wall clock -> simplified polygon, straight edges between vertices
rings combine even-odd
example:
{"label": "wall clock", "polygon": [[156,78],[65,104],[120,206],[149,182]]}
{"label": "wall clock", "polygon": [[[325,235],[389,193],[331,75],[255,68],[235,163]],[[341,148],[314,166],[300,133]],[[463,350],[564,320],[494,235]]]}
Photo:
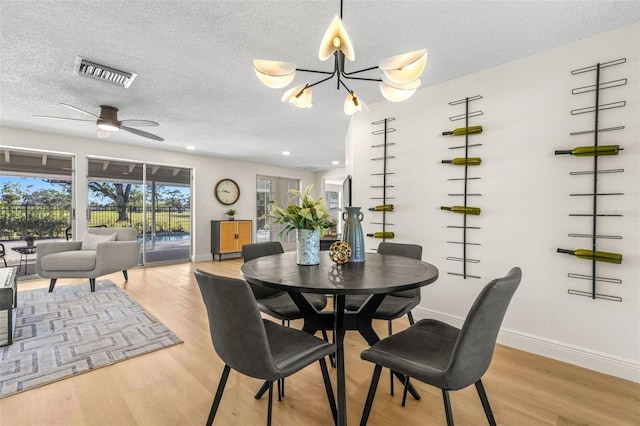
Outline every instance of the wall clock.
{"label": "wall clock", "polygon": [[221,179],[215,186],[215,195],[218,201],[223,204],[227,205],[231,205],[237,202],[240,196],[240,189],[238,185],[234,180],[230,179]]}

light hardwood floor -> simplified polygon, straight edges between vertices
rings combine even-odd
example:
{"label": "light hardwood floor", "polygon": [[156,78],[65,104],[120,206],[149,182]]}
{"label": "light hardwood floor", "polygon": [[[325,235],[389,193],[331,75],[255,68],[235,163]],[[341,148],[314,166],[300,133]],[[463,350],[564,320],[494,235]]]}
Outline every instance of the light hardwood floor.
{"label": "light hardwood floor", "polygon": [[[220,262],[187,263],[134,269],[129,271],[129,281],[124,283],[121,273],[106,276],[125,288],[130,295],[180,337],[184,343],[0,400],[0,425],[201,425],[205,423],[223,366],[212,348],[205,311],[193,274],[195,268],[223,275],[239,277],[240,260],[231,259]],[[491,366],[483,379],[498,425],[572,425],[640,425],[640,385],[521,351],[498,345]],[[286,381],[286,396],[282,402],[274,401],[274,425],[332,425],[318,365],[314,364]],[[401,393],[390,396],[387,372],[383,372],[369,422],[370,425],[446,425],[440,390],[413,381],[422,396],[421,400],[408,399],[406,407],[400,407]],[[266,423],[267,397],[257,401],[253,397],[261,382],[232,372],[215,422],[219,425],[262,425]],[[367,347],[365,342],[356,332],[349,332],[345,341],[349,424],[359,424],[373,366],[359,358],[359,353]],[[474,387],[452,393],[453,414],[457,425],[485,425],[486,420]],[[46,280],[19,282],[19,291],[48,286]],[[386,335],[386,324],[377,320],[376,329],[381,336]],[[405,319],[395,321],[394,329],[399,330],[409,325]],[[84,280],[58,280],[59,286]]]}

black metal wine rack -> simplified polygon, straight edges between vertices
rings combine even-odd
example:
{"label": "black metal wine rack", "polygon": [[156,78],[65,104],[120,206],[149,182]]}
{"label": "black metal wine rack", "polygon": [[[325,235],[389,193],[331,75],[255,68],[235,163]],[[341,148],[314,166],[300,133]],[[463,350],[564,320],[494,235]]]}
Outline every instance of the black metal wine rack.
{"label": "black metal wine rack", "polygon": [[[377,191],[381,191],[381,196],[377,194],[369,199],[374,200],[374,204],[380,204],[385,205],[396,197],[388,196],[388,189],[394,188],[394,185],[390,185],[387,178],[395,173],[388,170],[388,161],[396,157],[389,154],[388,148],[396,144],[389,141],[389,134],[395,132],[395,128],[389,126],[390,122],[395,121],[395,117],[389,117],[370,123],[375,126],[383,125],[383,128],[372,131],[371,134],[377,136],[383,136],[383,143],[377,143],[370,146],[377,151],[375,157],[370,160],[380,163],[383,171],[370,174],[379,180],[369,187]],[[381,220],[376,217],[375,221],[369,222],[373,225],[376,225],[376,229],[382,228],[383,233],[388,232],[388,226],[393,226],[393,223],[389,223],[387,220],[388,211],[373,212],[372,210],[371,215],[381,215]],[[381,152],[382,155],[376,155]],[[387,238],[382,239],[384,242]]]}
{"label": "black metal wine rack", "polygon": [[[620,101],[604,104],[600,102],[600,91],[627,85],[627,78],[603,82],[601,80],[602,69],[626,63],[626,58],[621,58],[609,62],[601,63],[571,71],[572,76],[589,72],[595,72],[595,84],[572,89],[572,95],[579,95],[594,92],[595,102],[592,106],[571,110],[571,116],[590,113],[594,114],[594,128],[588,130],[572,132],[570,136],[575,136],[593,134],[593,146],[596,150],[600,142],[601,133],[623,130],[626,126],[601,127],[600,111],[624,107],[627,101]],[[591,233],[569,233],[568,237],[579,238],[589,238],[591,242],[591,248],[592,252],[597,252],[597,243],[599,239],[622,239],[623,236],[598,234],[598,218],[622,217],[622,214],[605,214],[599,213],[599,197],[625,195],[621,192],[612,192],[606,193],[598,192],[598,180],[602,175],[614,173],[622,173],[625,169],[599,169],[599,155],[593,155],[593,170],[574,171],[569,174],[573,176],[582,175],[593,175],[592,192],[588,193],[579,193],[569,194],[573,197],[592,197],[592,211],[588,213],[569,213],[573,217],[591,217]],[[589,275],[574,273],[568,273],[568,277],[592,282],[590,291],[586,291],[574,289],[568,289],[569,294],[621,302],[622,298],[618,296],[597,293],[597,282],[603,282],[613,284],[622,284],[621,279],[598,276],[596,272],[598,261],[594,258],[590,260],[593,272]]]}
{"label": "black metal wine rack", "polygon": [[[458,262],[462,264],[462,272],[448,272],[448,274],[463,277],[463,279],[472,278],[480,279],[481,276],[468,274],[468,264],[477,264],[481,260],[468,257],[468,246],[480,246],[480,243],[469,241],[468,234],[468,230],[480,230],[479,226],[469,226],[467,214],[462,214],[462,225],[450,225],[446,228],[462,229],[461,241],[450,240],[446,243],[457,245],[462,248],[462,252],[461,256],[448,256],[446,259],[453,262]],[[464,105],[465,110],[463,114],[452,116],[448,119],[453,122],[464,120],[464,127],[468,129],[470,126],[470,118],[484,115],[481,110],[470,111],[469,104],[474,101],[482,99],[481,95],[474,96],[449,102],[450,106]],[[480,180],[481,178],[477,176],[470,176],[468,166],[466,163],[463,167],[465,175],[461,178],[451,178],[447,181],[463,181],[463,191],[460,193],[449,193],[448,195],[454,197],[462,197],[463,202],[461,203],[464,208],[468,208],[468,199],[471,197],[480,197],[480,193],[469,192],[470,181],[475,180]],[[464,145],[451,146],[447,149],[454,150],[464,149],[464,158],[468,160],[470,148],[475,148],[483,145],[479,143],[469,144],[469,138],[473,136],[466,133],[464,136]],[[456,141],[461,138],[453,137]]]}

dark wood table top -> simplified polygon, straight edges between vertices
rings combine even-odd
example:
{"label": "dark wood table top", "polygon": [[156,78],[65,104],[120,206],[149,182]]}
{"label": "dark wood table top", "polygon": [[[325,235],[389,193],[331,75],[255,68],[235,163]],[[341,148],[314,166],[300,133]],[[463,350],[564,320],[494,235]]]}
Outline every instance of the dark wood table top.
{"label": "dark wood table top", "polygon": [[365,262],[338,265],[329,259],[329,252],[320,252],[320,265],[307,266],[297,265],[295,251],[286,253],[261,257],[244,263],[240,269],[245,280],[273,288],[311,293],[332,294],[382,294],[415,288],[429,284],[438,279],[438,268],[423,261],[399,256],[385,255],[374,253],[365,253]]}

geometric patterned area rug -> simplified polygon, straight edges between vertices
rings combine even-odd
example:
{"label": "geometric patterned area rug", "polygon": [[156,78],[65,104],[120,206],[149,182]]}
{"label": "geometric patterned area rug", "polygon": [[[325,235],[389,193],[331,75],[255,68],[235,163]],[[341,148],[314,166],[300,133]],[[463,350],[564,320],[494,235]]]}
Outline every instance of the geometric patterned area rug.
{"label": "geometric patterned area rug", "polygon": [[51,294],[47,288],[18,292],[18,309],[13,344],[0,347],[0,398],[118,362],[177,344],[182,342],[174,333],[148,313],[124,291],[110,280],[96,280],[96,291],[92,294],[88,283],[57,286]]}

